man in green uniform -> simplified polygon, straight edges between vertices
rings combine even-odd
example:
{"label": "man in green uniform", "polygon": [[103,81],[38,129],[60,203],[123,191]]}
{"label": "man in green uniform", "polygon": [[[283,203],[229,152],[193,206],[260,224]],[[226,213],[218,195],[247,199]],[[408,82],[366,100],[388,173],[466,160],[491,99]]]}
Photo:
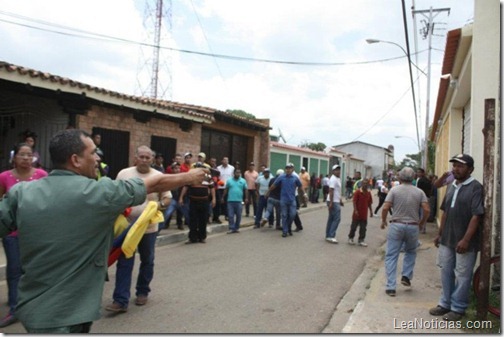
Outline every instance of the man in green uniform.
{"label": "man in green uniform", "polygon": [[81,130],[71,129],[58,132],[50,141],[49,150],[54,169],[47,178],[27,184],[20,183],[13,187],[0,202],[0,237],[18,228],[21,259],[23,270],[18,289],[18,303],[16,315],[29,333],[78,333],[89,332],[93,321],[100,317],[100,308],[107,267],[107,259],[112,239],[114,221],[125,208],[143,203],[148,193],[165,191],[184,185],[203,181],[207,172],[203,169],[195,169],[185,174],[173,175],[158,175],[145,179],[137,178],[114,181],[106,177],[95,181],[98,157],[97,148],[88,134]]}

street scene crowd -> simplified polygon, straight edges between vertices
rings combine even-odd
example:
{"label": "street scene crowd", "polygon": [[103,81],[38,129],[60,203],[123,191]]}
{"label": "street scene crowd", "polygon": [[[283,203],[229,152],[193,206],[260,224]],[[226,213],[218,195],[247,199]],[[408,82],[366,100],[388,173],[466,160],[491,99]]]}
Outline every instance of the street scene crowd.
{"label": "street scene crowd", "polygon": [[[228,235],[239,235],[242,216],[254,218],[254,229],[265,227],[277,230],[283,240],[304,229],[298,211],[309,203],[326,202],[328,214],[324,239],[331,244],[338,244],[337,232],[345,199],[352,202],[352,222],[346,238],[348,244],[367,248],[366,229],[369,217],[381,217],[381,229],[388,228],[385,265],[387,279],[385,293],[396,297],[397,269],[400,251],[404,252],[400,283],[407,288],[411,286],[420,234],[425,233],[426,221],[433,221],[437,203],[437,189],[447,187],[447,193],[441,205],[442,217],[435,243],[439,248],[438,264],[440,268],[442,288],[438,305],[430,310],[430,314],[451,321],[461,320],[467,308],[471,278],[479,247],[480,224],[483,213],[482,185],[471,176],[475,161],[465,153],[451,158],[452,170],[441,177],[427,176],[424,170],[405,167],[384,177],[364,178],[356,171],[342,187],[341,166],[333,165],[329,174],[317,176],[291,163],[273,173],[264,162],[258,167],[251,161],[245,169],[223,157],[220,161],[201,152],[194,156],[191,152],[175,155],[165,163],[163,155],[144,145],[136,148],[134,165],[121,170],[114,180],[107,178],[108,169],[99,134],[91,135],[81,130],[69,129],[54,134],[49,149],[53,169],[48,173],[41,168],[40,156],[35,149],[36,134],[27,132],[11,153],[12,168],[0,174],[0,231],[7,260],[7,273],[9,312],[0,322],[0,328],[20,320],[28,333],[44,333],[89,332],[93,322],[99,318],[104,283],[107,277],[107,263],[114,219],[129,207],[128,221],[133,224],[152,200],[165,217],[163,221],[149,224],[137,247],[140,263],[135,289],[135,306],[147,305],[154,271],[156,237],[173,223],[180,230],[189,229],[186,244],[206,244],[207,226],[228,221]],[[112,301],[104,310],[117,313],[127,313],[131,295],[134,259],[121,255],[117,258],[115,284]],[[379,205],[373,206],[373,192],[378,196]]]}

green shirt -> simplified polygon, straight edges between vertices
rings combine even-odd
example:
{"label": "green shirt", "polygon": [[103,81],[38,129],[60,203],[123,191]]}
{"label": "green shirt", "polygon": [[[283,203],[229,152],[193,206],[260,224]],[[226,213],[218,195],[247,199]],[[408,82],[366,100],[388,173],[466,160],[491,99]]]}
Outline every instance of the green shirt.
{"label": "green shirt", "polygon": [[146,197],[146,189],[142,179],[136,178],[128,180],[114,181],[106,177],[96,181],[66,170],[54,170],[46,178],[28,183],[17,183],[0,202],[0,236],[4,236],[17,227],[19,241],[22,269],[22,274],[18,289],[18,303],[16,314],[26,328],[50,328],[77,324],[93,321],[99,318],[103,290],[107,269],[108,254],[113,237],[113,225],[118,215],[127,207],[143,203]]}

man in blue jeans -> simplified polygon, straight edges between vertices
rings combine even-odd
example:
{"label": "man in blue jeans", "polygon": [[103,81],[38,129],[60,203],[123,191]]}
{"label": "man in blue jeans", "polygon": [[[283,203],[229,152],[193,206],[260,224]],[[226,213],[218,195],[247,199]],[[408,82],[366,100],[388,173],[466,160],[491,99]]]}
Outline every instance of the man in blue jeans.
{"label": "man in blue jeans", "polygon": [[469,303],[469,296],[474,266],[480,246],[480,234],[482,218],[484,213],[483,198],[483,186],[470,175],[474,169],[474,161],[472,157],[466,154],[460,154],[449,160],[454,164],[452,169],[455,180],[450,186],[440,208],[443,212],[438,235],[434,242],[439,249],[437,263],[440,268],[441,274],[442,292],[437,306],[430,309],[429,313],[434,316],[442,316],[445,321],[459,321],[464,315]]}
{"label": "man in blue jeans", "polygon": [[294,170],[294,166],[292,163],[288,163],[285,167],[285,173],[278,177],[271,186],[266,194],[268,197],[270,192],[279,186],[281,186],[280,203],[282,222],[282,237],[287,237],[287,235],[292,235],[291,227],[297,212],[296,205],[296,197],[295,192],[297,188],[299,193],[303,198],[305,203],[307,200],[307,196],[297,175],[293,174]]}
{"label": "man in blue jeans", "polygon": [[341,216],[341,206],[345,206],[344,205],[341,194],[341,182],[340,177],[341,169],[339,165],[334,165],[332,168],[332,175],[328,182],[329,187],[329,191],[327,199],[328,213],[329,211],[326,227],[326,242],[337,244],[338,242],[336,238],[336,232],[340,222]]}
{"label": "man in blue jeans", "polygon": [[243,206],[242,202],[245,200],[245,203],[249,203],[247,184],[244,178],[241,177],[241,171],[239,168],[235,168],[234,171],[233,178],[227,180],[226,185],[221,202],[226,202],[226,196],[227,198],[227,204],[228,218],[229,230],[227,234],[239,233],[239,231]]}
{"label": "man in blue jeans", "polygon": [[[149,224],[137,248],[141,262],[138,274],[136,286],[136,297],[135,304],[141,306],[147,303],[148,295],[151,290],[149,286],[154,274],[154,262],[155,244],[158,231],[158,223]],[[128,307],[130,296],[130,291],[135,257],[126,258],[122,253],[117,262],[117,266],[115,287],[113,295],[113,302],[104,309],[117,313],[126,312]],[[150,167],[153,161],[154,155],[153,151],[147,146],[141,146],[136,150],[135,159],[136,165],[122,170],[117,174],[117,180],[121,180],[130,179],[136,177],[144,179],[150,177],[164,174]],[[172,197],[171,191],[160,193],[152,193],[148,194],[143,204],[133,207],[131,213],[128,218],[129,222],[134,222],[140,215],[147,205],[149,201],[157,201],[161,209],[167,207]]]}
{"label": "man in blue jeans", "polygon": [[[414,170],[409,167],[404,167],[399,174],[399,179],[401,184],[391,189],[387,195],[382,211],[382,221],[381,228],[384,229],[387,225],[387,217],[390,207],[394,210],[387,235],[387,245],[385,258],[386,284],[386,294],[390,296],[396,296],[396,277],[397,265],[401,247],[404,242],[405,248],[405,253],[403,261],[401,284],[407,287],[411,287],[411,282],[416,259],[416,252],[419,232],[425,224],[429,215],[430,209],[427,197],[423,191],[412,185],[415,174]],[[421,220],[420,218],[420,207],[423,211]]]}

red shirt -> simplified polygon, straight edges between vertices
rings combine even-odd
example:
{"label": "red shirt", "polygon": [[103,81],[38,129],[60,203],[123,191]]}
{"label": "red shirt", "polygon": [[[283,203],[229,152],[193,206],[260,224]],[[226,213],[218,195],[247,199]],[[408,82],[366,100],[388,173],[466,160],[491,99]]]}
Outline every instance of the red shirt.
{"label": "red shirt", "polygon": [[354,194],[353,197],[354,209],[357,209],[358,215],[354,211],[352,216],[352,220],[367,220],[368,214],[369,205],[372,205],[372,194],[368,191],[364,192],[360,189],[357,189]]}
{"label": "red shirt", "polygon": [[185,162],[183,163],[182,163],[180,167],[180,171],[181,173],[184,172],[189,172],[190,168],[191,167],[187,166]]}

